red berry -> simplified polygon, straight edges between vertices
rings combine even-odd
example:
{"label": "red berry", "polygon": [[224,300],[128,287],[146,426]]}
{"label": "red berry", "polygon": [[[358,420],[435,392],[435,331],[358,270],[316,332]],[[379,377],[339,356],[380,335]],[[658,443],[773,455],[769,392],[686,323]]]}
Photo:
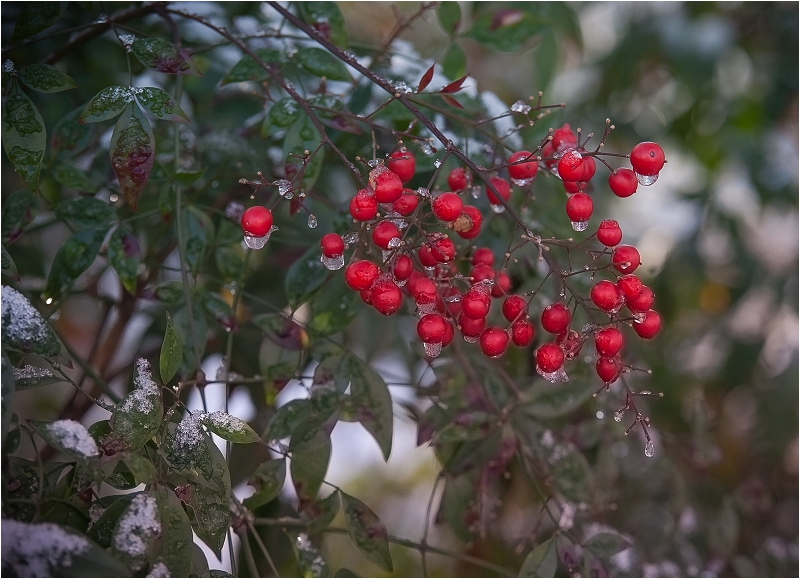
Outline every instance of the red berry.
{"label": "red berry", "polygon": [[622,303],[622,297],[614,283],[606,280],[601,280],[591,288],[590,296],[593,303],[602,310],[609,312],[618,310]]}
{"label": "red berry", "polygon": [[620,278],[617,282],[617,286],[627,302],[630,300],[635,300],[642,292],[644,286],[639,278],[631,273]]}
{"label": "red berry", "polygon": [[613,220],[605,220],[600,223],[597,232],[597,239],[604,245],[608,247],[613,247],[619,244],[622,238],[622,232],[617,221]]}
{"label": "red berry", "polygon": [[573,223],[583,223],[589,220],[593,211],[593,203],[591,197],[584,193],[575,193],[569,197],[566,203],[566,212],[568,216]]}
{"label": "red berry", "polygon": [[370,289],[377,278],[379,274],[379,270],[378,266],[371,262],[364,260],[359,260],[348,265],[345,271],[345,283],[352,289],[358,291]]}
{"label": "red berry", "polygon": [[652,309],[647,311],[645,318],[642,322],[634,321],[632,326],[635,332],[643,339],[651,339],[656,336],[661,329],[662,323],[660,315]]}
{"label": "red berry", "polygon": [[632,170],[625,168],[620,168],[610,174],[608,182],[612,193],[621,198],[625,198],[631,196],[636,192],[638,185],[638,181],[635,174]]}
{"label": "red berry", "polygon": [[559,175],[563,181],[576,181],[580,180],[583,174],[583,158],[580,152],[576,149],[568,149],[558,161],[557,170]]}
{"label": "red berry", "polygon": [[557,371],[562,368],[565,358],[564,351],[557,345],[550,342],[539,347],[536,353],[536,357],[537,367],[541,372],[549,374]]}
{"label": "red berry", "polygon": [[482,264],[480,265],[475,265],[470,272],[470,276],[472,279],[473,284],[478,283],[487,279],[495,279],[497,273],[490,267]]}
{"label": "red berry", "polygon": [[451,222],[458,218],[462,211],[463,204],[460,198],[455,194],[451,192],[445,192],[436,198],[432,203],[432,210],[434,214],[440,221]]}
{"label": "red berry", "polygon": [[426,277],[421,277],[409,283],[409,292],[418,305],[434,304],[437,300],[437,289],[435,283]]}
{"label": "red berry", "polygon": [[570,125],[565,123],[561,128],[555,130],[552,135],[553,138],[551,142],[555,151],[559,151],[563,150],[567,147],[575,146],[577,143],[577,138],[573,131],[571,130]]}
{"label": "red berry", "polygon": [[376,198],[369,189],[361,189],[350,202],[349,211],[353,218],[360,221],[365,221],[373,219],[377,213],[377,202]]}
{"label": "red berry", "polygon": [[475,250],[476,251],[472,254],[471,261],[472,265],[476,266],[482,264],[491,267],[494,261],[494,255],[491,249],[483,247]]}
{"label": "red berry", "polygon": [[442,339],[442,347],[445,347],[451,343],[454,337],[454,330],[452,325],[448,320],[446,323],[445,334]]}
{"label": "red berry", "polygon": [[393,273],[395,280],[402,281],[409,279],[413,271],[413,260],[407,255],[398,255],[394,262]]}
{"label": "red berry", "polygon": [[465,239],[474,239],[480,232],[482,221],[482,215],[478,209],[473,206],[465,205],[462,209],[463,214],[468,218],[467,222],[472,224],[471,226],[467,225],[464,229],[456,229],[459,236]]}
{"label": "red berry", "polygon": [[399,176],[385,167],[371,171],[369,181],[374,191],[377,202],[384,203],[392,203],[398,200],[403,192],[403,184]]}
{"label": "red berry", "polygon": [[424,343],[442,343],[447,331],[447,321],[441,315],[435,314],[427,314],[420,319],[417,325],[417,334]]}
{"label": "red berry", "polygon": [[584,156],[582,162],[582,174],[578,181],[584,183],[589,182],[593,177],[596,171],[596,164],[594,158],[589,156]]}
{"label": "red berry", "polygon": [[508,169],[509,175],[512,179],[522,181],[534,178],[538,170],[538,162],[530,151],[520,151],[511,155],[508,160]]}
{"label": "red berry", "polygon": [[559,302],[546,306],[541,315],[541,322],[543,329],[549,333],[555,334],[559,334],[565,331],[569,326],[571,319],[571,313],[565,304]]}
{"label": "red berry", "polygon": [[488,327],[480,335],[480,347],[482,352],[487,356],[494,358],[501,356],[505,351],[508,345],[509,339],[507,332],[499,328],[493,327]]}
{"label": "red berry", "polygon": [[407,188],[404,193],[393,203],[393,210],[402,216],[409,216],[415,211],[418,205],[419,201],[418,197],[412,193]]}
{"label": "red berry", "polygon": [[371,290],[367,289],[365,290],[361,290],[359,293],[360,297],[364,303],[368,305],[372,305],[371,297],[372,293]]}
{"label": "red berry", "polygon": [[330,258],[338,258],[343,254],[345,247],[342,237],[334,233],[327,233],[322,239],[320,243],[323,256]]}
{"label": "red berry", "polygon": [[616,328],[611,327],[601,330],[595,334],[595,344],[596,350],[601,356],[612,357],[619,353],[623,347],[624,341],[622,333]]}
{"label": "red berry", "polygon": [[459,328],[463,336],[468,337],[475,337],[479,336],[485,327],[486,322],[486,318],[473,319],[466,316],[463,313],[458,316],[458,322]]}
{"label": "red berry", "polygon": [[375,283],[371,290],[371,302],[373,307],[382,314],[387,316],[392,314],[398,310],[402,303],[402,293],[399,287],[391,280],[383,280]]}
{"label": "red berry", "polygon": [[566,193],[569,195],[571,195],[582,191],[582,185],[577,182],[569,181],[562,181],[562,183]]}
{"label": "red berry", "polygon": [[654,302],[654,295],[651,289],[644,284],[639,295],[631,299],[626,299],[626,304],[629,310],[633,312],[644,312],[648,311]]}
{"label": "red berry", "polygon": [[273,222],[273,217],[270,210],[262,206],[253,206],[244,211],[241,220],[241,225],[244,232],[255,237],[264,237],[271,229]]}
{"label": "red berry", "polygon": [[534,327],[528,319],[520,319],[513,323],[511,327],[511,339],[514,344],[519,347],[526,347],[532,342],[535,335],[535,331]]}
{"label": "red berry", "polygon": [[640,256],[635,247],[626,245],[620,245],[615,248],[612,254],[612,262],[615,268],[622,273],[626,274],[631,273],[640,265]]}
{"label": "red berry", "polygon": [[435,239],[432,244],[431,248],[431,252],[434,258],[440,263],[446,263],[452,261],[455,255],[455,247],[450,238],[442,234],[442,236]]}
{"label": "red berry", "polygon": [[622,367],[621,360],[617,357],[599,357],[596,363],[596,372],[600,378],[604,383],[609,384],[615,381],[620,375]]}
{"label": "red berry", "polygon": [[420,262],[424,267],[428,268],[432,268],[436,266],[439,262],[439,261],[434,254],[431,246],[427,244],[423,244],[418,251],[418,255]]}
{"label": "red berry", "polygon": [[464,168],[459,167],[451,171],[448,177],[448,187],[453,191],[459,191],[465,189],[471,179],[469,179],[469,175]]}
{"label": "red berry", "polygon": [[523,312],[527,311],[528,303],[520,296],[514,295],[507,296],[502,305],[502,312],[504,316],[509,322],[513,322]]}
{"label": "red berry", "polygon": [[559,333],[556,338],[556,344],[558,345],[564,350],[566,359],[571,360],[575,359],[580,354],[583,344],[580,334],[573,330],[572,330]]}
{"label": "red berry", "polygon": [[397,150],[392,153],[387,161],[388,168],[398,176],[404,184],[413,178],[415,171],[415,157],[408,151]]}
{"label": "red berry", "polygon": [[[499,177],[493,177],[490,179],[490,183],[497,191],[497,193],[503,200],[507,201],[510,197],[510,184],[506,180]],[[486,191],[489,202],[494,205],[502,205],[501,200],[487,184]]]}
{"label": "red berry", "polygon": [[511,287],[511,280],[509,276],[504,272],[498,272],[495,278],[495,282],[492,288],[491,293],[492,297],[498,298],[502,297],[507,294]]}
{"label": "red berry", "polygon": [[491,306],[491,301],[489,295],[471,289],[461,300],[461,306],[462,314],[472,319],[479,319],[487,316]]}
{"label": "red berry", "polygon": [[385,250],[389,248],[389,244],[392,239],[400,238],[401,234],[399,228],[389,221],[381,221],[372,231],[372,237],[374,244]]}
{"label": "red berry", "polygon": [[[445,301],[447,309],[453,317],[457,316],[460,312],[461,308],[460,299],[461,299],[461,295],[457,288],[451,286],[447,288],[444,292]],[[459,301],[451,301],[446,298],[455,298]]]}
{"label": "red berry", "polygon": [[650,176],[657,175],[660,171],[665,163],[665,156],[661,147],[653,142],[643,142],[636,145],[632,150],[630,156],[630,161],[634,171],[640,175]]}

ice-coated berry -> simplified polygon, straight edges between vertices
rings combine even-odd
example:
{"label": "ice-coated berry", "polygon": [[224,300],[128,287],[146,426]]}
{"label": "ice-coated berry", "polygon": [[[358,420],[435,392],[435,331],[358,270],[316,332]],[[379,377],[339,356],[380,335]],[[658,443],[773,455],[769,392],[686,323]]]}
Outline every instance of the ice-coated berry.
{"label": "ice-coated berry", "polygon": [[494,358],[502,355],[507,348],[509,341],[509,337],[506,331],[496,327],[488,327],[480,335],[480,346],[481,350],[486,356]]}
{"label": "ice-coated berry", "polygon": [[345,247],[342,237],[334,233],[329,233],[324,236],[320,242],[322,253],[325,257],[332,258],[338,258],[343,254]]}
{"label": "ice-coated berry", "polygon": [[622,297],[616,285],[608,280],[601,280],[594,285],[590,292],[590,298],[595,305],[602,310],[608,312],[612,312],[618,309],[622,303]]}
{"label": "ice-coated berry", "polygon": [[511,339],[514,344],[519,347],[526,347],[531,344],[535,335],[535,331],[534,327],[528,319],[520,319],[513,323],[511,327]]}
{"label": "ice-coated berry", "polygon": [[253,206],[244,211],[241,220],[241,225],[244,232],[255,237],[264,237],[270,230],[273,223],[273,217],[271,211],[265,207],[261,206]]}
{"label": "ice-coated berry", "polygon": [[616,328],[611,327],[598,331],[595,335],[595,344],[596,350],[601,356],[612,357],[619,353],[623,347],[624,341],[622,333]]}
{"label": "ice-coated berry", "polygon": [[463,203],[458,195],[451,192],[444,192],[432,202],[432,210],[437,219],[447,222],[451,222],[458,218],[462,211]]}
{"label": "ice-coated berry", "polygon": [[424,343],[442,343],[444,337],[447,331],[446,327],[447,321],[440,314],[427,314],[420,319],[417,325],[417,334]]}
{"label": "ice-coated berry", "polygon": [[640,175],[650,176],[657,175],[663,167],[665,163],[665,157],[663,149],[657,144],[653,142],[642,142],[633,147],[630,156],[630,161],[634,171]]}
{"label": "ice-coated berry", "polygon": [[619,244],[622,238],[622,231],[617,221],[613,220],[605,220],[600,223],[597,232],[597,239],[604,245],[608,247],[614,247]]}
{"label": "ice-coated berry", "polygon": [[536,353],[536,360],[537,366],[543,373],[552,373],[557,371],[563,367],[565,356],[563,351],[558,345],[551,343],[546,343],[539,347]]}
{"label": "ice-coated berry", "polygon": [[349,207],[349,212],[354,219],[361,221],[366,221],[375,218],[377,211],[377,201],[375,195],[368,189],[362,189],[351,199]]}
{"label": "ice-coated berry", "polygon": [[509,322],[513,322],[522,312],[526,312],[528,304],[522,296],[514,295],[507,296],[502,305],[502,311],[503,315]]}
{"label": "ice-coated berry", "polygon": [[622,365],[619,357],[599,357],[596,363],[596,372],[602,381],[608,384],[613,382],[620,376]]}
{"label": "ice-coated berry", "polygon": [[469,175],[464,168],[459,167],[452,170],[448,176],[448,186],[451,191],[460,191],[466,188],[469,182],[470,182]]}
{"label": "ice-coated berry", "polygon": [[[494,188],[503,200],[508,201],[511,191],[509,182],[499,177],[493,177],[490,179],[490,183]],[[501,205],[502,201],[498,197],[491,188],[487,185],[486,189],[487,197],[490,203],[494,205]]]}
{"label": "ice-coated berry", "polygon": [[389,245],[392,239],[399,238],[401,234],[397,226],[389,221],[381,221],[372,231],[372,238],[375,245],[385,250],[389,249]]}
{"label": "ice-coated berry", "polygon": [[415,158],[409,151],[397,150],[392,153],[387,161],[388,168],[398,176],[404,184],[413,178],[415,171]]}
{"label": "ice-coated berry", "polygon": [[620,245],[615,248],[612,254],[612,262],[615,268],[620,272],[627,275],[637,269],[640,264],[640,255],[638,251],[635,247],[626,245]]}
{"label": "ice-coated berry", "polygon": [[377,265],[371,262],[364,260],[359,260],[348,265],[345,271],[345,283],[352,289],[358,291],[369,290],[377,278],[380,271]]}
{"label": "ice-coated berry", "polygon": [[517,180],[526,180],[534,178],[538,170],[538,163],[535,156],[529,151],[522,150],[515,153],[510,156],[508,160],[508,171],[511,178]]}
{"label": "ice-coated berry", "polygon": [[568,329],[571,319],[571,313],[565,304],[558,302],[545,307],[541,315],[541,322],[543,329],[549,333],[556,334],[560,334]]}
{"label": "ice-coated berry", "polygon": [[411,193],[409,189],[405,189],[403,194],[394,202],[392,207],[395,212],[402,216],[409,216],[415,211],[419,203],[419,199],[415,194]]}
{"label": "ice-coated berry", "polygon": [[657,335],[661,329],[662,323],[660,315],[652,309],[647,311],[645,318],[642,322],[634,321],[632,326],[635,332],[643,339],[651,339]]}
{"label": "ice-coated berry", "polygon": [[402,304],[402,293],[399,287],[395,283],[390,280],[383,280],[375,283],[371,289],[371,305],[380,313],[387,316],[396,312]]}

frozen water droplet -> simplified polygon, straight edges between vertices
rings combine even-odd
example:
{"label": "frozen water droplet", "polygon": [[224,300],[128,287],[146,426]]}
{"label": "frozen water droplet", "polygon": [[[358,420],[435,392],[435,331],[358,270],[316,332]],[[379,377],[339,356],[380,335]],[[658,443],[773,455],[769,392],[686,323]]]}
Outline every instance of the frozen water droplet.
{"label": "frozen water droplet", "polygon": [[557,151],[555,151],[552,156],[555,159],[560,159],[568,149],[565,150]]}
{"label": "frozen water droplet", "polygon": [[436,312],[436,302],[421,304],[417,304],[417,309],[420,316],[422,316]]}
{"label": "frozen water droplet", "polygon": [[310,214],[308,218],[308,227],[313,229],[317,227],[318,223],[318,221],[316,217],[312,214]]}
{"label": "frozen water droplet", "polygon": [[645,321],[647,314],[646,312],[633,312],[633,317],[636,322],[641,323]]}
{"label": "frozen water droplet", "polygon": [[431,197],[431,195],[429,189],[422,187],[421,187],[416,190],[416,194],[423,197]]}
{"label": "frozen water droplet", "polygon": [[646,457],[651,458],[653,457],[655,453],[654,449],[654,445],[652,441],[653,440],[648,440],[645,446],[644,453]]}
{"label": "frozen water droplet", "polygon": [[472,344],[477,342],[479,338],[478,336],[465,336],[467,335],[463,336],[465,341],[468,343]]}
{"label": "frozen water droplet", "polygon": [[481,188],[478,186],[473,186],[471,189],[471,194],[474,199],[479,199],[481,194]]}
{"label": "frozen water droplet", "polygon": [[499,214],[504,213],[505,209],[502,205],[496,204],[490,204],[491,208],[494,213]]}
{"label": "frozen water droplet", "polygon": [[327,257],[323,255],[320,258],[321,263],[329,270],[334,271],[341,269],[344,265],[344,256],[343,254],[337,257]]}
{"label": "frozen water droplet", "polygon": [[589,221],[585,220],[586,221],[572,221],[571,224],[574,231],[580,232],[584,231],[587,229]]}
{"label": "frozen water droplet", "polygon": [[483,295],[488,295],[492,291],[494,284],[494,279],[489,279],[487,278],[476,283],[471,286],[470,290]]}
{"label": "frozen water droplet", "polygon": [[129,34],[119,34],[119,38],[127,52],[131,52],[132,48],[132,45],[136,39],[135,35]]}
{"label": "frozen water droplet", "polygon": [[658,173],[654,175],[644,175],[635,173],[638,181],[641,185],[646,186],[652,185],[657,181],[658,177]]}
{"label": "frozen water droplet", "polygon": [[390,250],[382,250],[382,263],[386,263],[390,258],[394,252]]}
{"label": "frozen water droplet", "polygon": [[419,142],[418,144],[420,148],[425,155],[432,155],[433,153],[433,149],[431,145],[429,143],[425,142]]}
{"label": "frozen water droplet", "polygon": [[544,372],[537,364],[536,371],[544,378],[551,383],[555,383],[568,382],[569,380],[568,376],[564,370],[563,366],[554,372]]}
{"label": "frozen water droplet", "polygon": [[402,242],[400,238],[398,237],[393,237],[388,243],[388,248],[393,249],[400,247],[400,246]]}
{"label": "frozen water droplet", "polygon": [[248,248],[256,250],[261,249],[265,246],[269,239],[272,233],[279,228],[272,226],[269,231],[265,235],[260,237],[252,235],[248,233],[244,233],[244,241]]}
{"label": "frozen water droplet", "polygon": [[428,357],[437,357],[441,353],[442,347],[442,342],[436,343],[424,343],[424,348],[425,352]]}
{"label": "frozen water droplet", "polygon": [[525,187],[529,185],[533,182],[533,178],[521,179],[515,179],[511,178],[512,182],[517,186],[521,187]]}
{"label": "frozen water droplet", "polygon": [[433,163],[436,168],[440,168],[442,164],[441,160],[437,159]]}
{"label": "frozen water droplet", "polygon": [[461,301],[461,295],[459,294],[452,294],[454,295],[449,295],[444,298],[445,303],[457,303]]}
{"label": "frozen water droplet", "polygon": [[374,168],[381,164],[381,161],[377,160],[378,159],[375,159],[368,161],[368,163],[367,163],[369,167]]}
{"label": "frozen water droplet", "polygon": [[394,278],[394,282],[397,286],[402,288],[403,287],[405,286],[408,280],[407,279],[401,280]]}
{"label": "frozen water droplet", "polygon": [[427,272],[434,272],[434,271],[436,268],[436,266],[432,266],[428,267],[429,266],[425,266],[423,269]]}
{"label": "frozen water droplet", "polygon": [[614,420],[617,422],[621,422],[623,417],[623,411],[621,410],[619,410],[614,413]]}
{"label": "frozen water droplet", "polygon": [[292,185],[289,181],[282,179],[275,182],[274,185],[278,187],[278,191],[281,196],[286,199],[293,199]]}
{"label": "frozen water droplet", "polygon": [[344,240],[346,246],[349,246],[357,242],[359,238],[359,236],[358,232],[353,232],[344,236],[343,240]]}
{"label": "frozen water droplet", "polygon": [[393,87],[396,93],[405,94],[409,94],[414,91],[403,81],[399,81],[401,82],[394,83]]}
{"label": "frozen water droplet", "polygon": [[511,112],[516,113],[526,114],[531,111],[531,107],[521,100],[517,100],[514,104],[511,105],[510,110]]}

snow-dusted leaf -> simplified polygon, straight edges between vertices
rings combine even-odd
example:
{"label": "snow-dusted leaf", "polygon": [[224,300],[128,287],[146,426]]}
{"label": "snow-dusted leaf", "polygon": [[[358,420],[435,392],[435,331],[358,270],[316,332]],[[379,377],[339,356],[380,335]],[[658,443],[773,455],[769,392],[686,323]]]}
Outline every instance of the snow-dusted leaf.
{"label": "snow-dusted leaf", "polygon": [[115,126],[109,148],[112,167],[116,175],[123,193],[129,205],[135,210],[138,204],[139,197],[153,167],[155,148],[155,141],[150,124],[138,106],[134,104],[127,109]]}
{"label": "snow-dusted leaf", "polygon": [[330,570],[328,565],[320,550],[315,547],[306,533],[301,532],[296,534],[289,534],[300,571],[302,577],[313,578],[326,577],[330,577]]}
{"label": "snow-dusted leaf", "polygon": [[179,424],[175,425],[170,424],[164,436],[162,450],[166,459],[174,469],[192,476],[194,480],[210,480],[214,473],[211,455],[206,441],[208,437],[201,425],[198,415],[194,414],[184,418]]}
{"label": "snow-dusted leaf", "polygon": [[259,466],[247,482],[256,489],[255,493],[250,497],[243,501],[244,506],[251,510],[268,503],[278,496],[285,483],[286,471],[286,461],[284,458],[267,460]]}
{"label": "snow-dusted leaf", "polygon": [[131,45],[131,51],[142,64],[163,73],[181,75],[185,74],[201,76],[199,69],[185,50],[160,37],[136,38]]}
{"label": "snow-dusted leaf", "polygon": [[526,558],[523,563],[519,573],[519,577],[530,577],[549,578],[554,577],[557,566],[557,559],[556,544],[552,537],[551,537],[533,549]]}
{"label": "snow-dusted leaf", "polygon": [[5,246],[0,246],[0,249],[2,253],[1,262],[2,273],[18,281],[19,277],[18,271],[16,265],[10,255],[5,248]]}
{"label": "snow-dusted leaf", "polygon": [[95,228],[110,224],[114,219],[114,213],[112,208],[108,204],[93,197],[79,197],[63,201],[54,207],[54,212],[57,218],[61,220],[69,221],[72,226],[80,229],[87,228]]}
{"label": "snow-dusted leaf", "polygon": [[35,388],[65,381],[63,377],[55,375],[50,369],[27,365],[21,368],[14,368],[13,371],[16,391]]}
{"label": "snow-dusted leaf", "polygon": [[134,97],[133,91],[128,87],[116,85],[105,88],[96,94],[90,101],[81,114],[78,121],[80,123],[90,123],[99,122],[111,119],[121,114],[129,104],[133,101]]}
{"label": "snow-dusted leaf", "polygon": [[133,89],[136,99],[143,108],[148,112],[159,119],[175,122],[189,122],[188,117],[171,95],[162,89],[151,87],[138,87]]}
{"label": "snow-dusted leaf", "polygon": [[140,249],[137,237],[127,225],[121,224],[116,228],[109,241],[107,252],[109,262],[119,277],[124,288],[133,296],[136,292],[138,272],[140,261]]}
{"label": "snow-dusted leaf", "polygon": [[142,448],[145,444],[155,433],[162,422],[163,405],[160,387],[152,380],[152,373],[149,362],[143,358],[138,358],[134,373],[134,390],[127,395],[116,407],[110,423],[114,431],[103,442],[104,446],[118,451],[126,450],[134,452]]}
{"label": "snow-dusted leaf", "polygon": [[387,572],[392,572],[393,566],[388,544],[388,535],[385,527],[377,516],[365,503],[341,491],[347,529],[350,537],[361,552],[371,561]]}
{"label": "snow-dusted leaf", "polygon": [[4,149],[15,170],[23,179],[28,188],[33,192],[37,189],[41,165],[47,141],[45,125],[40,113],[33,103],[21,89],[15,84],[9,96],[4,99],[2,106],[2,140]]}
{"label": "snow-dusted leaf", "polygon": [[67,7],[67,2],[28,2],[21,4],[20,12],[17,18],[11,38],[11,42],[15,42],[34,35],[48,28],[55,23]]}
{"label": "snow-dusted leaf", "polygon": [[38,311],[32,306],[27,298],[9,286],[2,286],[2,342],[4,346],[27,353],[35,353],[45,356],[55,356],[61,351],[61,344],[54,332]]}
{"label": "snow-dusted leaf", "polygon": [[43,293],[43,299],[59,300],[70,288],[75,281],[93,262],[97,256],[107,232],[106,227],[96,229],[88,229],[80,231],[71,236],[59,250],[54,259]]}
{"label": "snow-dusted leaf", "polygon": [[95,441],[84,426],[78,422],[68,419],[64,419],[51,422],[39,421],[29,421],[36,432],[50,445],[77,460],[83,461],[99,456],[99,449]]}
{"label": "snow-dusted leaf", "polygon": [[200,420],[209,430],[223,439],[231,442],[243,444],[252,443],[262,441],[256,433],[246,422],[239,418],[220,411],[202,415]]}
{"label": "snow-dusted leaf", "polygon": [[53,93],[71,89],[77,87],[77,83],[68,75],[62,72],[54,66],[45,64],[31,64],[20,69],[19,76],[20,80],[30,88],[39,92],[48,93]]}
{"label": "snow-dusted leaf", "polygon": [[183,357],[183,345],[180,338],[177,334],[174,329],[172,318],[167,311],[167,324],[160,354],[160,363],[159,365],[161,377],[164,384],[168,384],[179,368]]}
{"label": "snow-dusted leaf", "polygon": [[148,551],[162,532],[161,518],[159,514],[159,506],[156,497],[149,493],[142,493],[135,496],[118,520],[111,542],[112,553],[120,560],[124,562],[134,573],[140,571],[146,563]]}

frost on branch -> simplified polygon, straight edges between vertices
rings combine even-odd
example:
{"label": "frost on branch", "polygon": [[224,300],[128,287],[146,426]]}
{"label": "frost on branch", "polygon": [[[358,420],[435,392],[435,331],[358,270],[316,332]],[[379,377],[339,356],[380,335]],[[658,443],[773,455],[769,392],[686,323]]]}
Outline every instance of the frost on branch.
{"label": "frost on branch", "polygon": [[53,523],[33,524],[25,523],[5,518],[2,523],[2,567],[5,573],[11,572],[18,577],[46,577],[63,574],[57,571],[73,566],[73,557],[86,553],[90,547],[90,542],[86,539],[68,532]]}
{"label": "frost on branch", "polygon": [[27,298],[10,286],[2,286],[2,341],[4,345],[26,353],[35,353],[45,356],[54,356],[59,354],[61,347],[56,335],[40,314],[31,304]]}

